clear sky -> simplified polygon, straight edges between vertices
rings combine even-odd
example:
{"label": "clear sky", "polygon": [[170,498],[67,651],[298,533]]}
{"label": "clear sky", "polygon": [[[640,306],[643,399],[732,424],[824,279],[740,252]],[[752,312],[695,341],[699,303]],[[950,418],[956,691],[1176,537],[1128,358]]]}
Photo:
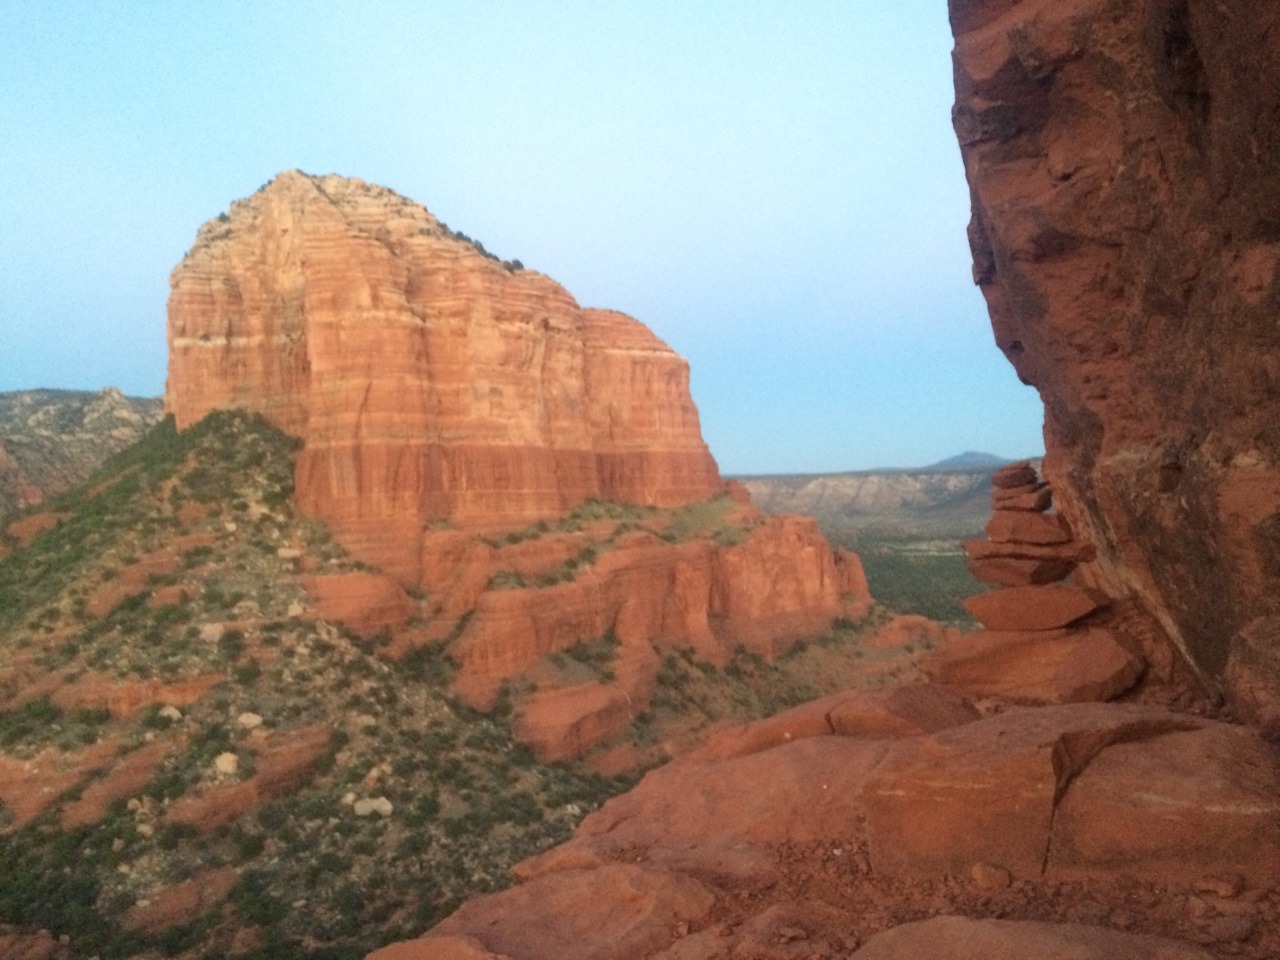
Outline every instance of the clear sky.
{"label": "clear sky", "polygon": [[969,449],[1022,457],[1042,450],[1040,403],[995,349],[980,295],[972,285],[966,240],[967,192],[950,122],[950,45],[944,0],[484,2],[130,0],[0,1],[0,389],[120,387],[130,394],[156,395],[164,391],[167,278],[202,224],[285,168],[352,176],[392,187],[504,257],[555,277],[583,304],[634,314],[689,359],[705,436],[725,473],[805,472],[920,465]]}

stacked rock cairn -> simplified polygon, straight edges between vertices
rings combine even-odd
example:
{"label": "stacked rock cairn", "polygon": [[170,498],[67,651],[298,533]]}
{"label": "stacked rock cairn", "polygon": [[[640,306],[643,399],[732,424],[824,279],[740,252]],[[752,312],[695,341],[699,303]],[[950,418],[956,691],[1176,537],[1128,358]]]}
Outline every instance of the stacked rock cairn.
{"label": "stacked rock cairn", "polygon": [[987,539],[963,541],[974,577],[997,588],[966,599],[964,607],[985,629],[963,635],[920,665],[927,676],[975,696],[996,696],[1016,701],[1045,703],[1110,699],[1132,686],[1143,671],[1142,661],[1119,643],[1104,623],[1107,600],[1100,595],[1065,581],[1080,563],[1093,558],[1093,546],[1076,540],[1064,517],[1052,511],[1052,492],[1026,461],[1003,467],[992,476],[993,515],[986,528]]}
{"label": "stacked rock cairn", "polygon": [[1063,627],[1095,611],[1099,602],[1079,588],[1059,584],[1082,562],[1092,557],[1092,546],[1077,543],[1064,517],[1052,512],[1052,491],[1027,461],[1005,466],[993,473],[991,498],[994,512],[986,527],[987,539],[964,541],[969,568],[975,579],[1001,588],[970,598],[965,604],[971,615],[990,630],[1042,630]]}

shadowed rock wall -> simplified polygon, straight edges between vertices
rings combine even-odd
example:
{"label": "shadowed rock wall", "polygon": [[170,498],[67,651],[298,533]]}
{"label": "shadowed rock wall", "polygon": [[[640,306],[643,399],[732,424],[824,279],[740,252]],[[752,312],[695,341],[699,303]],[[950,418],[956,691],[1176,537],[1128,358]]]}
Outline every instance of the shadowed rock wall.
{"label": "shadowed rock wall", "polygon": [[1073,529],[1099,549],[1082,579],[1114,595],[1136,597],[1210,686],[1221,682],[1245,713],[1276,719],[1280,677],[1280,322],[1280,4],[1269,0],[950,0],[957,102],[953,116],[972,196],[971,242],[975,277],[987,300],[997,344],[1023,381],[1035,386],[1045,402],[1046,474]]}

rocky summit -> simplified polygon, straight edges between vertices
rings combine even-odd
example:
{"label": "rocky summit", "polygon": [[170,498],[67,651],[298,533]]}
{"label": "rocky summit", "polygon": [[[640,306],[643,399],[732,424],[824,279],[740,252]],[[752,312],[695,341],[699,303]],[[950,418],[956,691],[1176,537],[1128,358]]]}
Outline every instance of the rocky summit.
{"label": "rocky summit", "polygon": [[315,177],[288,171],[201,228],[194,246],[172,273],[169,307],[170,363],[165,405],[183,429],[216,408],[237,407],[255,411],[304,442],[296,480],[302,508],[325,519],[354,554],[410,580],[420,574],[423,530],[443,524],[493,529],[560,517],[589,498],[668,507],[710,498],[724,486],[702,437],[685,361],[640,323],[619,313],[581,308],[564,288],[544,275],[487,256],[482,247],[445,227],[423,207],[383,188],[336,176]]}

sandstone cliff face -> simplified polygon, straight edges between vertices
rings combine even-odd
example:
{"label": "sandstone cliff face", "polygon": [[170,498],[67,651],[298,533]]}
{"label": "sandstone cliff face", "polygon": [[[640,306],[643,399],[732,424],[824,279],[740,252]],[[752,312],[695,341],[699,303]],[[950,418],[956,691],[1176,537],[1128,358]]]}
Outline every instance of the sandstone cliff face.
{"label": "sandstone cliff face", "polygon": [[619,313],[582,309],[564,289],[547,277],[499,263],[450,231],[423,208],[385,189],[349,179],[288,172],[201,229],[194,247],[172,274],[169,313],[170,366],[165,405],[183,428],[217,407],[253,409],[306,442],[297,469],[297,498],[303,509],[327,519],[350,550],[412,582],[419,576],[420,533],[433,522],[496,528],[559,515],[591,497],[667,507],[708,498],[723,485],[703,440],[689,391],[687,363],[642,325]]}
{"label": "sandstone cliff face", "polygon": [[953,115],[974,203],[970,234],[976,279],[986,297],[998,346],[1045,401],[1046,473],[1072,529],[1099,550],[1078,578],[1115,596],[1137,598],[1206,681],[1221,682],[1244,713],[1280,719],[1280,590],[1280,196],[1280,5],[1234,0],[1216,3],[996,0],[950,0],[957,101]]}

